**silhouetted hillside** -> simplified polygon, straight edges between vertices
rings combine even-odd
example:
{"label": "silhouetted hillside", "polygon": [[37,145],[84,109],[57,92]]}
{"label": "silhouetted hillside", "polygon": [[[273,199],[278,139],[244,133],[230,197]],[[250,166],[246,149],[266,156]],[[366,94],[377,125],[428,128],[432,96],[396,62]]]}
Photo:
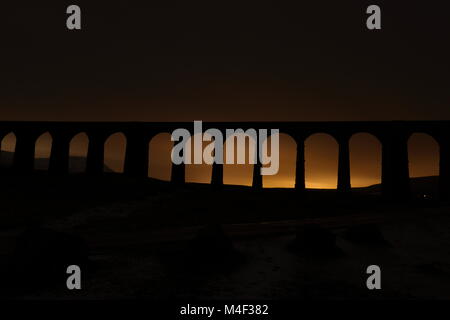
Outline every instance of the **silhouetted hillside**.
{"label": "silhouetted hillside", "polygon": [[0,151],[0,167],[4,168],[10,166],[11,164],[12,166],[14,153],[12,152],[4,151]]}
{"label": "silhouetted hillside", "polygon": [[[438,193],[438,182],[439,176],[428,176],[426,177],[415,177],[410,179],[411,190],[413,194],[418,196],[427,198],[431,198],[435,197]],[[359,188],[355,188],[356,191],[360,192],[373,194],[377,194],[381,193],[381,184],[377,184],[367,187]]]}
{"label": "silhouetted hillside", "polygon": [[[71,156],[69,162],[69,172],[84,172],[86,165],[86,158],[78,156]],[[6,168],[12,165],[13,161],[14,154],[13,152],[1,151],[0,156],[0,168]],[[45,170],[48,168],[49,160],[48,158],[36,158],[35,161],[35,168],[39,170]],[[105,167],[104,172],[113,172],[113,170],[106,166]]]}

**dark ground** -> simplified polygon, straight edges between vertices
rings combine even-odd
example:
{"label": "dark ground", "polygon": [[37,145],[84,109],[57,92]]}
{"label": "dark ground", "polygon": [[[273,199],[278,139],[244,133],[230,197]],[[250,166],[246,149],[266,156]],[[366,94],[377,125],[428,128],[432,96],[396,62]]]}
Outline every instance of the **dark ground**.
{"label": "dark ground", "polygon": [[[433,201],[435,178],[416,179],[413,184],[417,199],[407,204],[394,204],[381,201],[378,186],[355,190],[351,196],[342,197],[333,191],[309,191],[300,196],[295,190],[268,189],[256,191],[246,187],[225,186],[223,190],[212,190],[208,185],[189,185],[175,189],[168,183],[149,179],[137,180],[107,173],[105,177],[89,178],[83,175],[72,175],[66,178],[50,177],[42,172],[24,177],[3,175],[1,187],[2,223],[0,230],[0,271],[8,280],[0,293],[3,298],[66,298],[237,299],[319,299],[450,298],[450,206]],[[30,272],[17,267],[18,238],[27,230],[36,230],[36,226],[73,235],[75,240],[83,239],[89,249],[87,266],[83,271],[83,290],[76,292],[65,289],[65,279],[53,282],[42,279],[38,285],[22,280]],[[336,243],[341,255],[313,255],[291,249],[298,229],[310,224],[319,225],[336,236]],[[379,230],[387,245],[347,239],[346,232],[355,226],[368,224]],[[366,267],[372,264],[380,265],[382,272],[382,290],[370,291],[366,288]],[[58,246],[49,245],[55,256],[66,256],[64,241]],[[212,227],[198,237],[202,225],[223,225],[224,234]],[[33,255],[34,259],[26,261],[29,265],[45,264],[43,257]],[[38,242],[41,235],[33,233],[31,243]]]}

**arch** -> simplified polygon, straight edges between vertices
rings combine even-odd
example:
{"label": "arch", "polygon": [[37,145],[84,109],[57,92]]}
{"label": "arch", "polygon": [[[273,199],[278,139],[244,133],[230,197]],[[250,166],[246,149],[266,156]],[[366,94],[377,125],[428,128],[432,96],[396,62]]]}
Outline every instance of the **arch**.
{"label": "arch", "polygon": [[35,143],[34,168],[37,170],[48,170],[49,162],[51,154],[52,142],[53,138],[49,132],[45,132],[39,136]]}
{"label": "arch", "polygon": [[[224,184],[233,185],[237,185],[252,186],[253,182],[253,163],[251,165],[249,156],[251,144],[250,142],[252,138],[242,133],[237,133],[225,139],[224,144],[224,149],[223,182]],[[232,164],[226,162],[227,142],[231,144],[232,140],[230,139],[234,139],[233,148],[234,146],[234,156]],[[238,164],[238,154],[245,155],[244,164]],[[241,145],[236,141],[239,139],[245,139],[245,144]],[[252,139],[252,143],[254,144],[257,142]]]}
{"label": "arch", "polygon": [[305,184],[306,188],[319,189],[337,189],[338,151],[338,144],[335,138],[328,134],[322,133],[315,133],[307,138],[305,141]]}
{"label": "arch", "polygon": [[86,171],[86,165],[88,149],[89,141],[89,137],[85,132],[81,132],[76,135],[71,139],[69,149],[69,173],[82,173]]}
{"label": "arch", "polygon": [[350,162],[351,184],[352,188],[365,187],[381,183],[381,154],[382,150],[381,143],[377,137],[372,134],[363,132],[352,135],[349,142],[350,154]]}
{"label": "arch", "polygon": [[172,166],[171,155],[171,151],[173,146],[173,142],[171,140],[171,133],[159,133],[152,138],[149,143],[149,156],[148,177],[156,178],[160,180],[169,181],[171,180],[171,170]]}
{"label": "arch", "polygon": [[[296,151],[297,147],[296,141],[289,135],[284,133],[279,133],[279,170],[277,174],[273,175],[263,175],[263,188],[294,188],[295,186],[296,155]],[[267,145],[271,141],[271,137],[268,137],[267,141],[263,142],[263,146]],[[263,167],[267,167],[269,165],[263,165]],[[266,150],[270,151],[270,147]]]}
{"label": "arch", "polygon": [[409,175],[413,182],[411,185],[411,190],[416,194],[420,193],[425,197],[432,193],[436,192],[435,188],[438,182],[432,184],[435,186],[431,189],[423,184],[414,182],[415,178],[424,177],[439,176],[439,145],[435,139],[431,135],[424,133],[413,133],[408,140]]}
{"label": "arch", "polygon": [[0,157],[0,167],[4,167],[7,168],[12,166],[14,161],[14,157],[17,138],[14,132],[10,132],[2,138],[0,150],[1,150]]}
{"label": "arch", "polygon": [[[211,183],[212,169],[212,165],[203,162],[203,157],[202,158],[202,164],[194,164],[194,139],[200,135],[200,139],[202,135],[201,133],[190,137],[186,144],[191,145],[191,164],[185,164],[185,182],[204,183],[208,184]],[[203,156],[203,151],[205,147],[209,145],[212,141],[202,141],[202,156]]]}
{"label": "arch", "polygon": [[122,132],[118,132],[113,134],[108,137],[104,144],[104,172],[108,172],[123,173],[124,169],[126,146],[127,142],[126,137]]}

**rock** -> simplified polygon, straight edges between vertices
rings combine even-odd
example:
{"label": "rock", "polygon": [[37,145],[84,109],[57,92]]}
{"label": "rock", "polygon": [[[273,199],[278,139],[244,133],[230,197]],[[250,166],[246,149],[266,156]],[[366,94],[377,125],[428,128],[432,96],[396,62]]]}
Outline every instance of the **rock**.
{"label": "rock", "polygon": [[389,242],[384,238],[378,226],[374,224],[366,224],[364,225],[352,226],[345,232],[344,237],[347,240],[353,243],[358,244],[378,246],[390,246]]}
{"label": "rock", "polygon": [[198,263],[205,264],[216,264],[231,265],[237,263],[241,258],[239,253],[235,248],[232,241],[225,233],[221,225],[213,224],[214,225],[209,225],[199,230],[197,234],[190,244],[189,251],[190,258]]}
{"label": "rock", "polygon": [[427,262],[429,263],[424,263],[415,265],[415,268],[422,273],[430,275],[444,275],[447,273],[443,270],[442,265],[442,264],[438,262]]}
{"label": "rock", "polygon": [[221,225],[216,224],[214,225],[209,225],[199,230],[196,236],[192,242],[192,249],[198,253],[202,254],[206,253],[211,256],[216,256],[227,255],[236,251],[231,240],[225,233]]}
{"label": "rock", "polygon": [[290,244],[290,249],[300,254],[309,256],[320,257],[338,257],[343,255],[342,251],[336,244],[336,236],[332,232],[317,225],[312,224],[299,227],[297,230],[295,240]]}
{"label": "rock", "polygon": [[66,272],[68,266],[73,265],[78,265],[81,269],[84,275],[88,265],[88,249],[86,244],[80,237],[44,228],[33,228],[25,231],[18,237],[15,250],[11,257],[10,266],[10,271],[15,287],[33,289],[43,289],[55,286],[61,287],[66,285],[66,280],[68,276]]}

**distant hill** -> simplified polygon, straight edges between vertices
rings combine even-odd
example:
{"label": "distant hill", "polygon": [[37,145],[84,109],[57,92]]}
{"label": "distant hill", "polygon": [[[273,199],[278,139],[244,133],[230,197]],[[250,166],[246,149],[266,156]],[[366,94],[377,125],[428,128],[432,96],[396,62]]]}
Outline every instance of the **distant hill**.
{"label": "distant hill", "polygon": [[[432,197],[438,194],[438,182],[439,176],[427,176],[425,177],[414,177],[410,179],[411,190],[415,194],[420,195],[424,195],[428,197]],[[381,184],[377,184],[366,187],[358,188],[353,189],[360,192],[377,194],[381,192]]]}
{"label": "distant hill", "polygon": [[14,153],[6,151],[0,151],[0,167],[5,168],[3,167],[7,167],[11,165],[12,165],[13,159],[13,157]]}
{"label": "distant hill", "polygon": [[[425,177],[416,177],[410,179],[412,193],[422,196],[424,195],[430,197],[438,194],[438,176],[429,176]],[[86,161],[86,157],[70,157],[70,169],[69,167],[70,172],[85,172]],[[0,168],[5,168],[12,165],[14,152],[0,151]],[[376,184],[367,187],[353,188],[354,191],[369,194],[381,194],[381,184]],[[48,168],[49,158],[39,158],[34,161],[36,161],[35,168],[42,170],[46,170]],[[113,170],[105,166],[105,172],[114,172]]]}
{"label": "distant hill", "polygon": [[[84,172],[86,167],[86,158],[77,156],[71,156],[69,160],[69,172]],[[14,152],[0,151],[0,168],[6,168],[11,166],[13,162]],[[35,161],[35,168],[39,170],[47,170],[49,162],[49,158],[36,158]],[[104,172],[114,172],[109,167],[105,166]]]}

